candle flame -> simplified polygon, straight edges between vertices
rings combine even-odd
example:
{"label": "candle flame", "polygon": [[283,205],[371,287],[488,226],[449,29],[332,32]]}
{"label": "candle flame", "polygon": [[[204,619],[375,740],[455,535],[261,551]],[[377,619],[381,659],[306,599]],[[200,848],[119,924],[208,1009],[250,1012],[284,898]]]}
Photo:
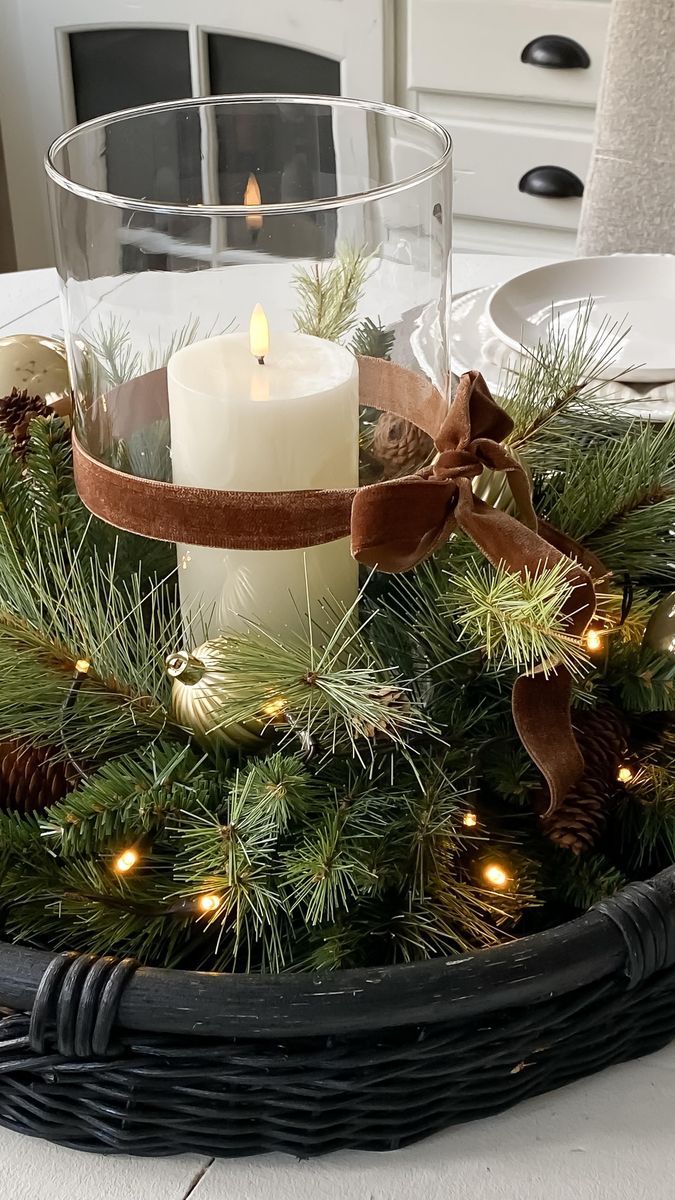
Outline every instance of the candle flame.
{"label": "candle flame", "polygon": [[[260,188],[256,176],[250,173],[247,183],[243,199],[244,206],[257,206],[261,204],[262,200]],[[245,217],[246,226],[249,230],[257,232],[263,227],[263,219],[261,215],[257,213],[247,213]]]}
{"label": "candle flame", "polygon": [[250,326],[250,348],[252,355],[262,363],[269,350],[269,329],[267,319],[264,310],[260,304],[256,304],[251,315]]}

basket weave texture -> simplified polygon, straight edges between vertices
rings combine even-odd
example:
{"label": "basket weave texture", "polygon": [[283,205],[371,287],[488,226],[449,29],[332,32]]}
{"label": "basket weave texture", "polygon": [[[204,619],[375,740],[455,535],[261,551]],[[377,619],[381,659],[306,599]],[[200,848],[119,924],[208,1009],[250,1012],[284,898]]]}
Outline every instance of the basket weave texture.
{"label": "basket weave texture", "polygon": [[304,1158],[347,1147],[375,1150],[397,1149],[449,1125],[487,1115],[582,1076],[661,1047],[675,1035],[675,867],[648,882],[633,885],[571,924],[474,957],[368,972],[339,972],[324,977],[242,978],[134,968],[136,964],[76,955],[57,956],[0,946],[0,1004],[10,998],[12,1010],[0,1020],[0,1122],[11,1129],[84,1150],[163,1156],[187,1151],[228,1157],[281,1150]]}

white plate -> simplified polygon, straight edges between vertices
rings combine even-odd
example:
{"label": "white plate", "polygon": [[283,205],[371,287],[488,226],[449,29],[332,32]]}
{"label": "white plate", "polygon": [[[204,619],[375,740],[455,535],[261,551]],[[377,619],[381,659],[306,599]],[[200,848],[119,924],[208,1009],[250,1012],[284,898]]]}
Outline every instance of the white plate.
{"label": "white plate", "polygon": [[[519,370],[520,355],[497,336],[487,314],[488,305],[494,289],[487,287],[460,294],[454,299],[452,307],[451,342],[452,371],[457,376],[471,369],[480,370],[493,393],[498,396],[503,388],[508,370]],[[612,381],[604,384],[596,396],[598,403],[617,405],[625,416],[662,422],[675,416],[675,383],[648,384],[642,383],[625,384],[621,382]]]}
{"label": "white plate", "polygon": [[553,320],[573,332],[581,307],[592,297],[593,306],[589,322],[589,339],[594,336],[602,323],[608,321],[626,327],[626,334],[616,359],[603,378],[615,377],[619,372],[624,382],[663,382],[675,379],[675,255],[613,255],[573,259],[525,272],[496,289],[488,303],[488,316],[495,332],[510,347],[517,350],[522,345],[532,347],[545,337]]}

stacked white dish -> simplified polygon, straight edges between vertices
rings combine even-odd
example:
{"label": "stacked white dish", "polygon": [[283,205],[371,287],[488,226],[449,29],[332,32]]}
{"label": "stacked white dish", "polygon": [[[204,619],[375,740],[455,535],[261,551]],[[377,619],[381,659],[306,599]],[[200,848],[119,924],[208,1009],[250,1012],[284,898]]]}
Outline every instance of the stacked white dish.
{"label": "stacked white dish", "polygon": [[[472,367],[481,370],[490,386],[498,393],[504,372],[518,367],[522,355],[550,336],[552,326],[573,338],[582,313],[586,311],[585,337],[590,341],[601,329],[620,328],[623,336],[615,358],[598,372],[598,378],[607,381],[598,394],[599,398],[620,402],[630,414],[664,421],[675,413],[675,255],[616,255],[604,257],[574,259],[527,271],[495,289],[485,288],[459,296],[454,302],[452,340],[453,369],[457,374]],[[588,316],[589,299],[593,304]]]}

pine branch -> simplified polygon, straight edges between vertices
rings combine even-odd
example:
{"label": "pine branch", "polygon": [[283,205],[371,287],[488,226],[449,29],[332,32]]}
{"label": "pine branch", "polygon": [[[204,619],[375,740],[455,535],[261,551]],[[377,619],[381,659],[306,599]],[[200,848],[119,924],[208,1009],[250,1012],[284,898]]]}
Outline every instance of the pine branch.
{"label": "pine branch", "polygon": [[587,544],[608,568],[618,573],[628,572],[636,579],[645,578],[655,582],[670,583],[673,577],[673,540],[672,531],[675,526],[675,495],[659,500],[657,491],[652,502],[619,514],[588,538]]}
{"label": "pine branch", "polygon": [[166,884],[163,874],[149,867],[135,873],[133,881],[113,871],[109,862],[77,859],[59,861],[46,859],[30,876],[17,870],[3,881],[2,899],[7,908],[7,932],[17,940],[47,944],[53,949],[81,949],[98,956],[113,950],[118,954],[135,956],[142,962],[162,961],[175,967],[182,959],[191,934],[191,922],[176,916],[166,898]]}
{"label": "pine branch", "polygon": [[534,806],[534,799],[541,791],[541,777],[520,743],[515,741],[512,735],[494,739],[485,746],[480,757],[481,774],[492,791],[503,801],[518,805],[526,805],[531,811]]}
{"label": "pine branch", "polygon": [[166,482],[172,481],[170,424],[168,420],[158,420],[131,435],[129,439],[120,439],[115,446],[114,465],[116,469],[135,476]]}
{"label": "pine branch", "polygon": [[60,658],[58,648],[47,644],[36,646],[30,633],[26,636],[23,630],[3,626],[0,618],[0,736],[11,736],[20,733],[66,757],[73,755],[87,763],[97,758],[128,752],[149,738],[156,738],[165,721],[162,711],[139,707],[118,693],[112,693],[95,680],[88,680],[78,695],[76,704],[67,713],[64,707],[73,679],[74,660],[66,650]]}
{"label": "pine branch", "polygon": [[28,494],[26,498],[36,520],[31,528],[35,533],[49,528],[57,536],[67,535],[77,542],[84,536],[89,517],[77,494],[73,480],[70,432],[63,421],[56,417],[34,419],[29,425],[29,440],[22,483]]}
{"label": "pine branch", "polygon": [[[622,343],[625,333],[624,328],[606,319],[591,336],[592,300],[580,306],[577,321],[568,329],[560,320],[552,320],[548,326],[546,336],[535,348],[523,347],[518,371],[507,372],[500,400],[514,420],[514,430],[508,441],[517,450],[526,450],[528,460],[535,469],[541,463],[549,471],[554,464],[553,455],[578,441],[579,430],[593,428],[595,437],[616,434],[617,429],[625,428],[625,422],[615,408],[598,406],[593,400],[599,388],[607,385],[603,380]],[[590,405],[594,416],[590,424],[587,419]]]}
{"label": "pine branch", "polygon": [[341,751],[372,757],[374,739],[378,736],[400,745],[419,732],[432,733],[433,727],[413,702],[407,685],[394,668],[385,666],[366,637],[364,629],[355,628],[355,611],[345,612],[333,630],[326,633],[326,642],[316,646],[312,630],[304,638],[291,634],[285,642],[254,626],[250,633],[214,639],[210,644],[231,681],[228,693],[214,714],[219,723],[225,726],[263,717],[279,723],[283,747],[299,737],[303,745],[316,745],[330,753]]}
{"label": "pine branch", "polygon": [[448,864],[455,858],[459,849],[476,841],[476,836],[461,823],[467,807],[466,797],[472,790],[466,775],[470,766],[463,757],[446,754],[442,762],[430,755],[412,764],[417,786],[410,788],[409,794],[401,798],[402,815],[399,819],[400,830],[409,840],[411,895],[421,898],[429,894],[438,880],[443,878]]}
{"label": "pine branch", "polygon": [[646,626],[654,609],[660,598],[660,594],[636,586],[632,591],[630,606],[626,613],[625,608],[625,600],[623,592],[615,588],[596,592],[597,607],[593,622],[594,628],[606,629],[608,643],[613,648],[629,642],[636,650],[642,645]]}
{"label": "pine branch", "polygon": [[371,259],[363,250],[345,249],[327,266],[315,265],[312,269],[299,268],[294,281],[298,297],[298,305],[295,315],[296,328],[303,333],[334,341],[341,341],[353,327]]}
{"label": "pine branch", "polygon": [[[479,553],[474,554],[469,547],[469,538],[452,538],[452,546],[446,557],[426,561],[413,572],[395,578],[393,589],[387,599],[387,606],[417,650],[417,669],[424,660],[431,665],[430,675],[433,681],[447,677],[453,680],[475,674],[480,668],[480,659],[463,641],[459,624],[448,602],[448,570],[456,581],[464,580],[469,570],[482,563]],[[443,559],[449,564],[447,571],[443,569]]]}
{"label": "pine branch", "polygon": [[0,432],[0,554],[11,548],[15,555],[20,556],[23,550],[23,543],[30,529],[30,509],[26,501],[25,490],[23,482],[23,466],[15,454],[12,441],[7,434]]}
{"label": "pine branch", "polygon": [[102,318],[89,333],[79,330],[78,338],[81,348],[81,362],[80,367],[87,394],[97,396],[134,379],[143,374],[165,367],[176,352],[200,339],[206,339],[227,331],[232,326],[219,327],[217,321],[204,328],[199,317],[189,317],[182,327],[171,332],[167,340],[151,343],[143,350],[139,349],[132,333],[131,322],[113,316],[105,322]]}
{"label": "pine branch", "polygon": [[291,824],[303,818],[316,796],[316,784],[299,757],[275,753],[269,757],[251,764],[245,776],[247,803],[247,821],[269,827],[279,834],[287,830]]}
{"label": "pine branch", "polygon": [[250,970],[258,956],[264,970],[279,971],[285,966],[288,916],[278,885],[274,854],[277,844],[277,833],[268,815],[260,813],[255,821],[247,810],[254,782],[251,773],[246,779],[236,777],[230,789],[224,796],[217,786],[208,793],[200,792],[201,806],[192,811],[184,811],[174,829],[177,845],[175,876],[177,886],[176,895],[184,899],[206,893],[218,897],[218,904],[205,920],[207,927],[217,932],[216,962],[221,965],[237,963],[241,969]]}
{"label": "pine branch", "polygon": [[550,568],[541,567],[535,574],[517,575],[503,567],[492,568],[489,564],[470,566],[464,575],[454,573],[450,564],[445,611],[457,621],[462,636],[468,645],[483,650],[488,660],[500,670],[507,666],[532,674],[539,668],[547,675],[561,662],[577,677],[588,669],[588,658],[584,647],[569,631],[570,620],[564,610],[576,588],[568,574],[568,565],[564,560]]}
{"label": "pine branch", "polygon": [[41,823],[42,834],[58,853],[66,857],[111,853],[111,847],[133,844],[143,838],[153,838],[163,831],[169,817],[177,815],[189,806],[191,798],[190,782],[199,768],[199,761],[188,748],[153,744],[135,753],[104,764],[64,800],[52,806]]}
{"label": "pine branch", "polygon": [[549,867],[549,886],[554,884],[557,896],[565,903],[583,912],[603,900],[612,896],[629,882],[625,874],[604,856],[578,857],[557,851],[552,857]]}
{"label": "pine branch", "polygon": [[341,911],[347,911],[356,896],[376,881],[368,872],[355,840],[345,834],[346,812],[336,809],[327,813],[319,824],[307,832],[302,842],[287,855],[283,880],[292,898],[292,909],[300,908],[305,923],[314,926],[333,921]]}
{"label": "pine branch", "polygon": [[657,867],[669,865],[675,860],[675,774],[673,770],[675,763],[671,762],[667,768],[647,763],[642,766],[628,786],[619,806],[618,821],[624,852],[635,870],[658,859]]}
{"label": "pine branch", "polygon": [[87,553],[83,541],[73,549],[51,529],[40,529],[34,514],[35,555],[22,562],[9,550],[0,556],[0,629],[37,651],[72,668],[77,659],[88,659],[92,665],[91,678],[112,693],[134,702],[139,708],[160,714],[169,692],[163,659],[179,641],[180,614],[165,612],[161,583],[146,588],[141,570],[118,585],[114,560],[103,563]]}
{"label": "pine branch", "polygon": [[630,513],[669,498],[675,491],[675,422],[656,427],[646,423],[635,422],[623,436],[590,448],[581,446],[569,450],[566,463],[560,475],[551,475],[542,493],[540,509],[550,522],[574,538],[582,540],[591,536],[600,537],[607,533],[608,529]]}
{"label": "pine branch", "polygon": [[390,360],[395,340],[395,330],[385,327],[379,319],[375,322],[370,317],[366,317],[358,326],[354,332],[351,343],[350,348],[355,355]]}
{"label": "pine branch", "polygon": [[627,711],[639,713],[675,712],[675,660],[672,656],[664,655],[633,643],[611,645],[607,682],[614,690],[621,704]]}

